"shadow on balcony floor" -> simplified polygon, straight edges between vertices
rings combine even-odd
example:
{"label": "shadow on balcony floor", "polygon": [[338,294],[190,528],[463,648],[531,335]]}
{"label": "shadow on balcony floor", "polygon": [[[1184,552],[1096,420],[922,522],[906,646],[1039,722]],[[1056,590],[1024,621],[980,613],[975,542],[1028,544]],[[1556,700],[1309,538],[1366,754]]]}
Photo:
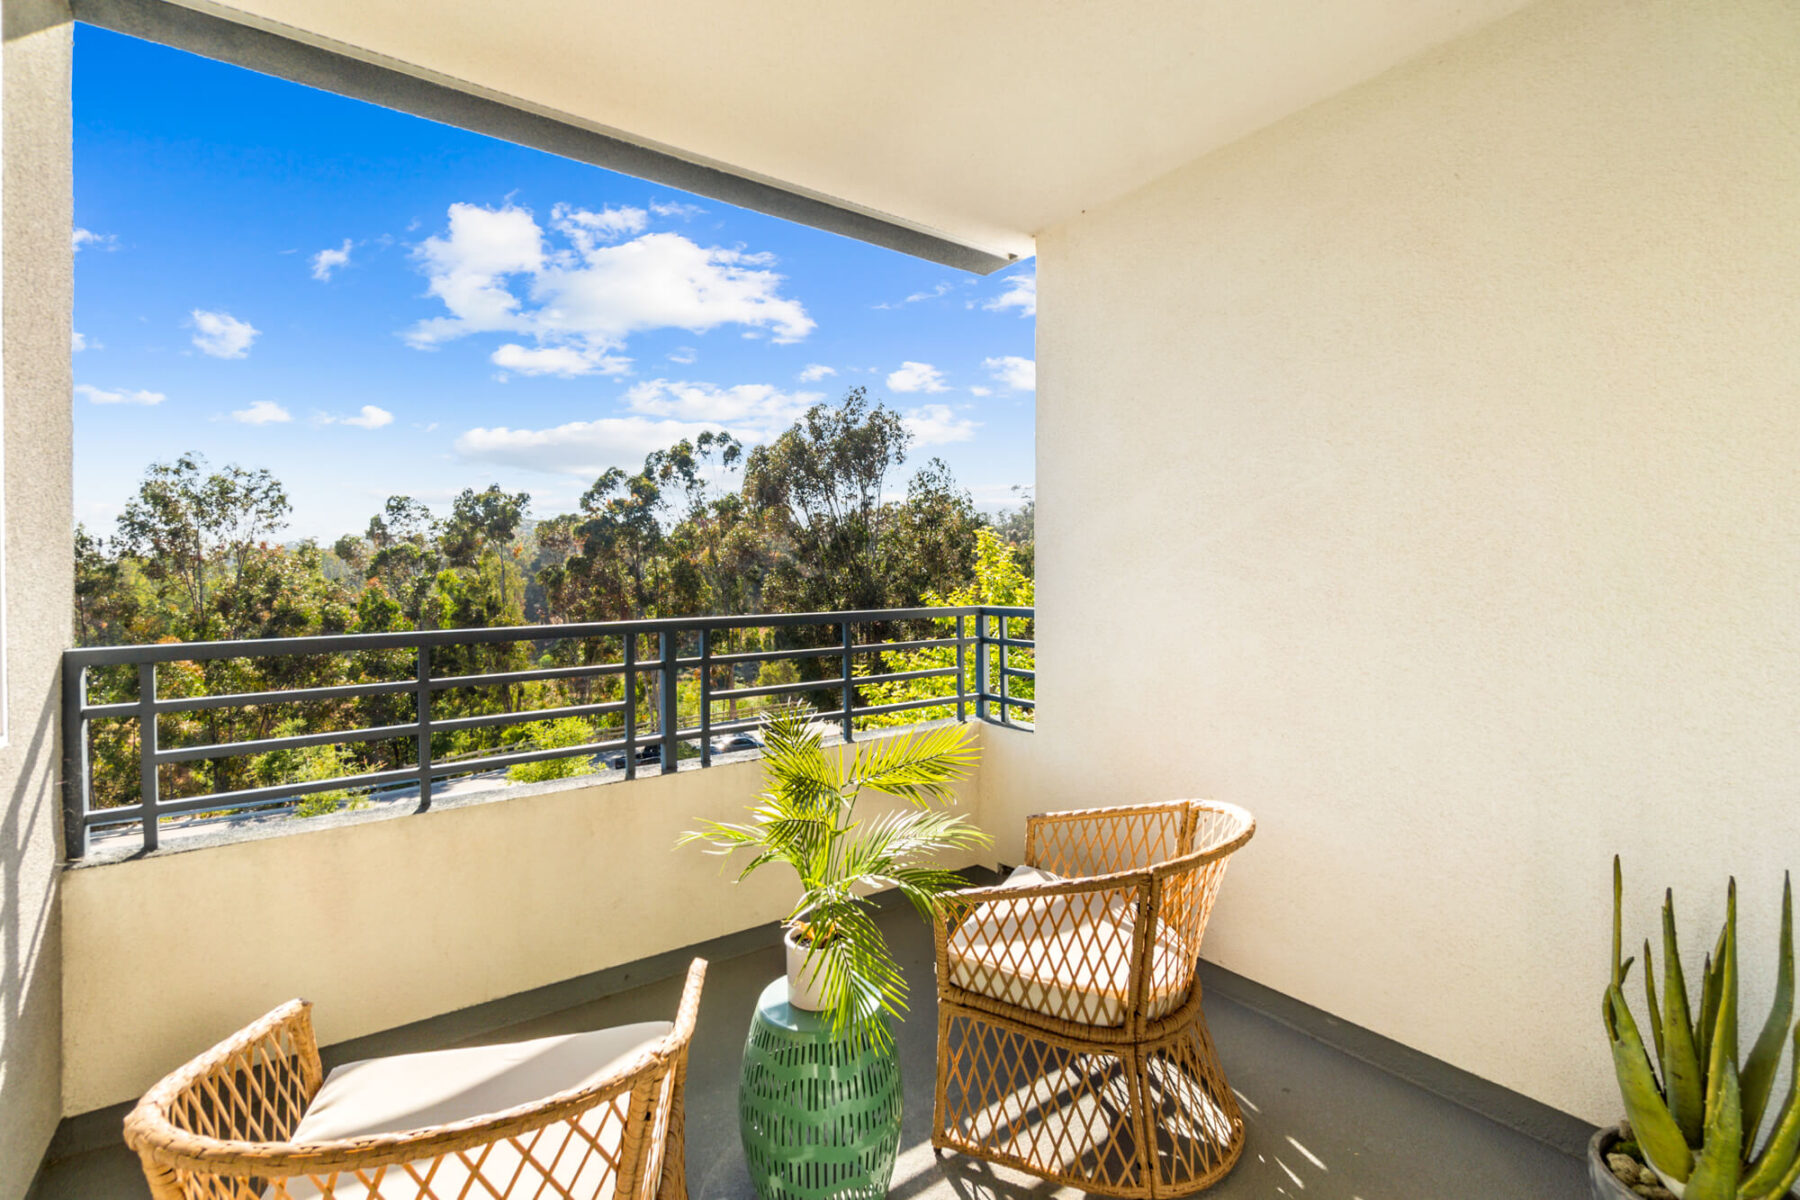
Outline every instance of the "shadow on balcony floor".
{"label": "shadow on balcony floor", "polygon": [[[1286,1196],[1311,1200],[1413,1200],[1468,1195],[1577,1200],[1587,1194],[1581,1161],[1338,1051],[1215,991],[1207,997],[1206,1013],[1233,1085],[1244,1101],[1248,1143],[1235,1171],[1205,1195],[1219,1199]],[[711,964],[691,1062],[688,1094],[689,1186],[694,1200],[752,1200],[754,1195],[738,1141],[735,1092],[740,1053],[752,1008],[762,987],[782,969],[779,951],[772,946]],[[1079,1193],[956,1156],[936,1157],[929,1144],[935,1032],[929,933],[906,909],[889,907],[882,918],[915,990],[914,1010],[898,1035],[906,1089],[903,1147],[890,1193],[891,1200],[1021,1200]],[[516,1024],[458,1045],[516,1040],[672,1016],[682,982],[678,975]],[[71,1157],[46,1168],[32,1200],[140,1200],[149,1196],[133,1157],[121,1145]]]}

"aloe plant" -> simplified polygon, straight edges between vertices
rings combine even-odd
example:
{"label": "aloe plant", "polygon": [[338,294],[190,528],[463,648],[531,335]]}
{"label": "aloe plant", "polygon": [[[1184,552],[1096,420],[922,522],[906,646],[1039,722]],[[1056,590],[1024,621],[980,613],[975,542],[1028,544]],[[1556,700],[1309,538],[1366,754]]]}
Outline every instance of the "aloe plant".
{"label": "aloe plant", "polygon": [[1633,958],[1621,958],[1622,872],[1615,855],[1613,884],[1612,975],[1603,1000],[1603,1017],[1625,1108],[1636,1139],[1649,1164],[1680,1190],[1684,1200],[1770,1200],[1785,1196],[1800,1178],[1800,1082],[1791,1078],[1787,1094],[1758,1149],[1758,1138],[1786,1043],[1793,1040],[1795,1060],[1800,1063],[1800,1024],[1793,1023],[1795,977],[1791,881],[1784,880],[1775,998],[1760,1034],[1740,1064],[1738,1038],[1738,983],[1735,879],[1728,886],[1726,921],[1704,965],[1694,1012],[1677,944],[1672,892],[1666,891],[1662,914],[1663,967],[1660,1003],[1648,938],[1644,944],[1644,971],[1651,1043],[1647,1048],[1622,989]]}

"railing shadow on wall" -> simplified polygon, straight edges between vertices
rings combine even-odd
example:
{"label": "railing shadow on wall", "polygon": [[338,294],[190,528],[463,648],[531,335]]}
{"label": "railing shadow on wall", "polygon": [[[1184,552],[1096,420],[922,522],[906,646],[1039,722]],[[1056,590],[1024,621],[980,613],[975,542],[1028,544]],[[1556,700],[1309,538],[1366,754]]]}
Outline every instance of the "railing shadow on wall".
{"label": "railing shadow on wall", "polygon": [[[86,857],[93,832],[141,833],[140,850],[156,851],[165,820],[277,810],[315,796],[416,795],[415,812],[430,809],[434,781],[556,760],[612,755],[627,780],[643,766],[667,774],[679,770],[683,756],[710,767],[716,737],[753,732],[765,705],[805,698],[850,742],[861,728],[902,715],[1029,726],[1036,705],[1033,608],[962,606],[332,635],[275,639],[77,648],[63,653],[64,845],[69,860]],[[570,720],[584,723],[591,741],[520,749],[487,744],[489,732]],[[348,746],[385,758],[391,766],[345,773],[281,764],[312,748]],[[284,686],[243,689],[240,680],[268,678],[242,666],[272,661]],[[246,717],[260,736],[226,738]],[[258,770],[225,769],[248,759]],[[297,776],[262,782],[269,773]]]}

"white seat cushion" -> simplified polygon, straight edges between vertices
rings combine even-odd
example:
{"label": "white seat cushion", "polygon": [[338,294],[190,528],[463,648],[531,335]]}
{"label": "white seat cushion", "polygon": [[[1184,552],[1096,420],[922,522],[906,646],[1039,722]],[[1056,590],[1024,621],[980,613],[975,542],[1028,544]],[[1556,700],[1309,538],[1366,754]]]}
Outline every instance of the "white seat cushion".
{"label": "white seat cushion", "polygon": [[[951,985],[1053,1017],[1098,1026],[1123,1025],[1129,998],[1133,905],[1123,893],[1102,891],[1018,901],[996,900],[980,904],[947,939]],[[1171,940],[1153,938],[1148,1013],[1153,1019],[1172,1011],[1188,994],[1193,965]],[[1026,887],[1059,881],[1059,875],[1022,865],[1012,872],[1002,887]]]}
{"label": "white seat cushion", "polygon": [[[435,1127],[502,1111],[591,1084],[667,1035],[673,1024],[659,1021],[508,1044],[454,1049],[345,1063],[330,1072],[289,1140],[299,1143],[329,1141]],[[601,1197],[611,1195],[611,1168],[561,1121],[541,1131],[519,1136],[534,1160],[571,1194]],[[348,1199],[412,1200],[460,1196],[471,1172],[462,1160],[453,1154],[439,1164],[426,1191],[401,1166],[389,1167],[375,1189],[347,1175],[338,1177],[332,1196]],[[520,1182],[528,1196],[536,1193],[545,1176],[504,1140],[481,1161],[481,1177],[499,1185],[523,1168]],[[581,1118],[581,1125],[612,1155],[619,1143],[621,1100],[601,1105]],[[287,1179],[287,1195],[297,1199],[325,1194],[310,1179]],[[481,1150],[465,1151],[471,1160],[480,1160]],[[469,1194],[489,1194],[478,1182]],[[421,1176],[430,1166],[426,1162],[416,1166]]]}

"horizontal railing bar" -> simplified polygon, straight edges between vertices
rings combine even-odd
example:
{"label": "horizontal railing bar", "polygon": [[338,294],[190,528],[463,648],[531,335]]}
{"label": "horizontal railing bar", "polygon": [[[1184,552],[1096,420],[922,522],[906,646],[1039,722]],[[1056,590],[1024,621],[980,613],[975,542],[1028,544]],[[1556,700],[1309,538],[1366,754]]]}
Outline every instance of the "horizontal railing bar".
{"label": "horizontal railing bar", "polygon": [[[1015,637],[1004,638],[1004,646],[1009,649],[1035,649],[1035,641],[1031,639],[1023,639]],[[997,644],[1001,644],[1001,639],[997,637],[988,639]]]}
{"label": "horizontal railing bar", "polygon": [[853,717],[871,716],[935,706],[953,707],[957,698],[953,693],[945,696],[863,707],[859,706],[852,713]]}
{"label": "horizontal railing bar", "polygon": [[[842,654],[842,646],[833,646],[828,648],[803,648],[769,651],[752,651],[709,655],[708,661],[712,666],[769,662],[805,658],[836,657]],[[699,656],[677,657],[675,664],[678,669],[694,669],[702,666]],[[658,662],[651,660],[650,666],[660,666]]]}
{"label": "horizontal railing bar", "polygon": [[410,649],[429,646],[580,640],[630,635],[758,628],[787,628],[820,625],[871,624],[940,619],[982,613],[1012,615],[1015,610],[970,606],[755,615],[687,617],[572,624],[325,635],[302,637],[74,648],[63,652],[68,669],[113,665],[358,652],[385,649]]}
{"label": "horizontal railing bar", "polygon": [[623,713],[625,706],[623,700],[594,704],[483,715],[435,720],[431,723],[433,731],[448,730],[461,730],[503,726],[542,720],[555,720],[574,717]]}
{"label": "horizontal railing bar", "polygon": [[[435,691],[459,687],[497,686],[546,680],[584,678],[620,674],[624,671],[624,663],[604,663],[562,667],[542,668],[518,671],[439,677],[429,681],[430,688]],[[405,686],[410,689],[418,686],[410,680]]]}
{"label": "horizontal railing bar", "polygon": [[1035,679],[1035,669],[1029,668],[1016,668],[1002,665],[1001,670],[1009,676],[1014,677]]}
{"label": "horizontal railing bar", "polygon": [[157,714],[241,707],[384,695],[413,691],[417,685],[410,681],[383,681],[302,689],[281,689],[258,692],[199,697],[181,697],[156,700],[154,706]]}
{"label": "horizontal railing bar", "polygon": [[953,666],[855,677],[852,681],[857,685],[892,683],[931,678],[954,677],[957,673],[957,668]]}
{"label": "horizontal railing bar", "polygon": [[[713,665],[727,665],[779,661],[800,658],[837,657],[844,653],[842,645],[823,648],[804,648],[784,650],[743,652],[709,655],[707,662]],[[858,644],[850,649],[853,654],[880,652],[901,652],[939,646],[954,647],[959,639],[948,637],[895,642]],[[703,664],[698,656],[686,656],[675,659],[677,669],[697,669]],[[965,638],[965,642],[972,644],[974,638]]]}
{"label": "horizontal railing bar", "polygon": [[1031,606],[974,605],[965,607],[963,611],[970,613],[991,616],[1023,617],[1028,619],[1033,617],[1035,613],[1035,607]]}
{"label": "horizontal railing bar", "polygon": [[243,757],[311,746],[402,738],[416,736],[418,728],[416,721],[405,724],[269,738],[227,743],[218,743],[156,751],[153,758],[158,764],[225,758]]}
{"label": "horizontal railing bar", "polygon": [[[320,792],[336,790],[351,790],[416,780],[416,770],[409,769],[367,773],[326,780],[298,782],[218,793],[172,801],[160,801],[157,806],[159,817],[267,804]],[[89,825],[108,825],[143,819],[142,805],[92,810],[88,815]]]}
{"label": "horizontal railing bar", "polygon": [[130,701],[83,706],[80,710],[80,715],[83,719],[106,718],[136,718],[139,714],[139,704],[135,701]]}
{"label": "horizontal railing bar", "polygon": [[1035,700],[1008,695],[1003,697],[997,693],[986,692],[981,694],[981,698],[1011,706],[1018,706],[1030,708],[1035,708]]}
{"label": "horizontal railing bar", "polygon": [[842,680],[838,678],[824,680],[806,681],[724,690],[713,690],[710,698],[715,701],[736,699],[740,700],[781,694],[792,691],[819,690],[842,687]]}
{"label": "horizontal railing bar", "polygon": [[[507,753],[449,763],[434,763],[432,767],[433,777],[489,770],[501,767],[568,757],[584,757],[624,750],[631,752],[623,738],[609,741],[590,743],[564,748]],[[651,744],[645,740],[639,744]]]}

